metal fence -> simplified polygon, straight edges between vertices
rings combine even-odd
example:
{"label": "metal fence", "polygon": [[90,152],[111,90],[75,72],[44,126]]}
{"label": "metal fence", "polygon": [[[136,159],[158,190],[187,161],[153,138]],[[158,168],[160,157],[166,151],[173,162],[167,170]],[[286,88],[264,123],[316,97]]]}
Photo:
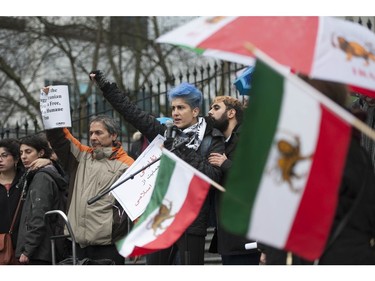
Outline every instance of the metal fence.
{"label": "metal fence", "polygon": [[[169,83],[165,81],[159,81],[147,83],[146,86],[136,91],[127,91],[126,94],[142,109],[152,114],[157,117],[171,115],[167,98],[167,93],[169,89],[182,82],[188,82],[196,85],[202,91],[204,98],[201,113],[202,117],[207,114],[213,99],[219,95],[227,95],[236,97],[246,103],[245,97],[239,95],[233,84],[239,70],[243,69],[244,65],[226,62],[208,64],[193,69],[185,73],[180,73],[169,79]],[[81,104],[76,108],[71,108],[72,124],[72,133],[82,144],[88,144],[89,136],[88,130],[90,121],[93,116],[100,114],[105,114],[114,117],[119,123],[121,129],[121,133],[119,139],[124,145],[125,149],[129,149],[132,135],[137,130],[124,120],[101,95],[100,92],[94,94],[93,102]],[[8,124],[0,128],[0,135],[1,139],[10,137],[17,138],[21,138],[27,135],[34,134],[42,132],[43,125],[36,118],[33,120],[25,120],[21,122],[17,122],[13,126]]]}

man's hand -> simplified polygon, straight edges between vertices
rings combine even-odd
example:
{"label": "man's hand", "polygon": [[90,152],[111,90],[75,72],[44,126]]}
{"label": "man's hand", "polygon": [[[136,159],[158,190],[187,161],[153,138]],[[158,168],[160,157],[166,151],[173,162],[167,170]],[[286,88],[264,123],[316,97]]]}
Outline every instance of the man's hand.
{"label": "man's hand", "polygon": [[46,86],[48,87],[43,87],[42,90],[46,95],[48,95],[50,86]]}
{"label": "man's hand", "polygon": [[19,259],[19,262],[22,264],[28,264],[29,262],[29,258],[25,255],[22,253]]}
{"label": "man's hand", "polygon": [[223,154],[215,153],[211,153],[208,159],[208,160],[211,165],[219,166],[220,168],[221,166],[225,160],[227,160],[225,153]]}
{"label": "man's hand", "polygon": [[29,169],[32,170],[36,170],[45,166],[52,164],[52,161],[49,159],[43,158],[39,158],[35,160],[30,164]]}
{"label": "man's hand", "polygon": [[266,254],[262,252],[260,258],[259,265],[266,265]]}

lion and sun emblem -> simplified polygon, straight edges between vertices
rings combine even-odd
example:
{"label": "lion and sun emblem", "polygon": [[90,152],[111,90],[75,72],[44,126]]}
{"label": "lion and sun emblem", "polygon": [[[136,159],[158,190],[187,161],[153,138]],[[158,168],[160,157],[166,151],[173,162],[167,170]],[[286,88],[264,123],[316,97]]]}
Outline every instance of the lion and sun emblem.
{"label": "lion and sun emblem", "polygon": [[277,155],[273,160],[271,169],[268,170],[268,172],[278,185],[283,185],[281,184],[286,183],[292,192],[300,192],[303,188],[302,184],[299,184],[300,180],[302,180],[308,176],[309,169],[306,168],[301,170],[298,169],[298,165],[304,162],[312,160],[313,154],[301,154],[301,142],[299,136],[293,136],[292,139],[288,138],[280,137],[275,143]]}

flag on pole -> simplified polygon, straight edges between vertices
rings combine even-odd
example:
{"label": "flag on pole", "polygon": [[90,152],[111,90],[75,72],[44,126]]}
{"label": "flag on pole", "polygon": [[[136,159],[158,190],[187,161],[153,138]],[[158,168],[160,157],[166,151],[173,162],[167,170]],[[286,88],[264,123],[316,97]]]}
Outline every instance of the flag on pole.
{"label": "flag on pole", "polygon": [[235,80],[233,83],[240,94],[241,95],[248,95],[250,94],[252,78],[252,75],[255,67],[253,66],[249,66],[239,74],[239,75]]}
{"label": "flag on pole", "polygon": [[196,218],[205,200],[211,184],[216,185],[212,180],[167,150],[163,149],[155,185],[150,201],[145,210],[128,235],[115,244],[120,254],[125,257],[131,257],[151,253],[158,250],[167,248],[174,244],[187,228]]}
{"label": "flag on pole", "polygon": [[[220,221],[227,230],[274,247],[292,252],[308,260],[314,260],[321,255],[328,237],[336,208],[339,188],[346,158],[351,135],[351,124],[334,112],[313,95],[319,93],[293,74],[277,72],[258,59],[253,77],[252,100],[245,114],[245,119],[232,167],[226,185],[227,190],[222,197],[220,213]],[[319,94],[325,102],[328,98]],[[336,104],[329,100],[334,105],[344,111]]]}
{"label": "flag on pole", "polygon": [[375,33],[365,26],[335,17],[319,16],[247,16],[231,17],[219,16],[208,16],[197,18],[164,34],[155,40],[159,43],[167,43],[190,48],[201,54],[246,65],[254,65],[254,59],[244,47],[244,42],[250,42],[281,64],[287,66],[296,71],[317,79],[347,83],[354,86],[375,91],[374,75],[375,71]]}

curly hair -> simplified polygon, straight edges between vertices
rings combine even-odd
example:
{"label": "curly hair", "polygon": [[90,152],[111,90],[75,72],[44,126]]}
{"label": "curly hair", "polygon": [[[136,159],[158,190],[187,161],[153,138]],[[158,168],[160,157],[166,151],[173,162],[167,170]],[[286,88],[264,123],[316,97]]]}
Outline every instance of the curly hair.
{"label": "curly hair", "polygon": [[3,147],[6,151],[12,155],[15,160],[18,160],[20,156],[20,144],[18,140],[17,139],[9,138],[8,139],[4,139],[0,140],[0,147]]}
{"label": "curly hair", "polygon": [[223,102],[225,105],[227,109],[227,110],[232,109],[236,110],[236,119],[239,124],[242,123],[244,112],[245,105],[242,103],[236,98],[229,96],[216,96],[212,103],[218,103]]}

